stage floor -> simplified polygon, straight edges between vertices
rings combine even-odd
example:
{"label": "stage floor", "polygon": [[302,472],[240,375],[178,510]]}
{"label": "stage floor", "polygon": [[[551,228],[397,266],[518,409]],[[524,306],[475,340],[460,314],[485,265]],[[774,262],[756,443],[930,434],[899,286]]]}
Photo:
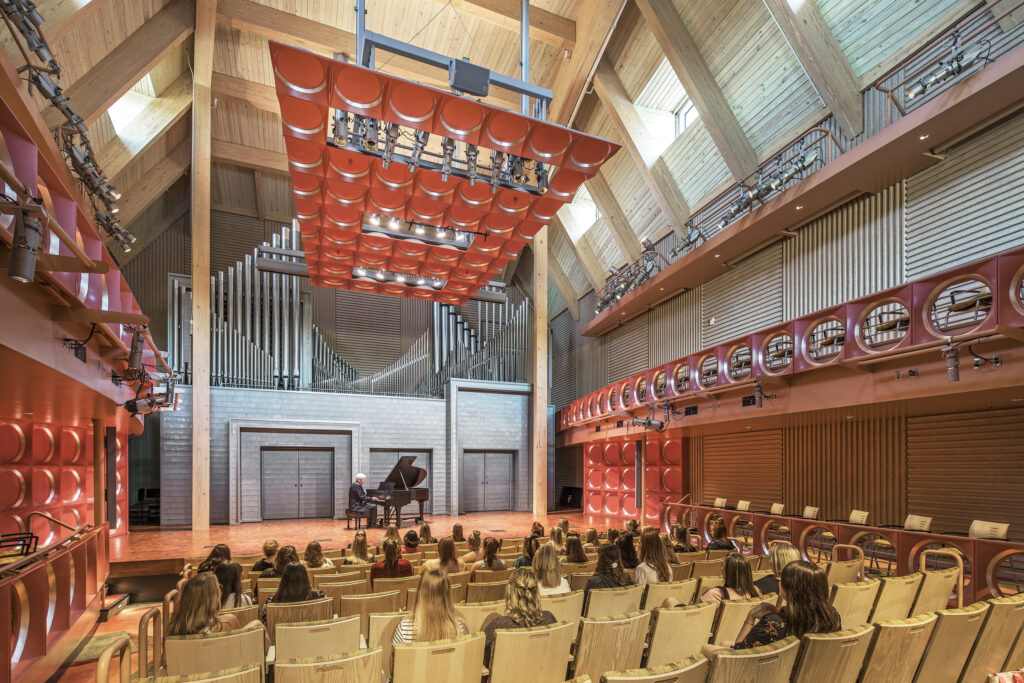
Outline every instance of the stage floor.
{"label": "stage floor", "polygon": [[[281,545],[294,545],[301,552],[309,541],[316,540],[329,548],[348,546],[355,533],[354,529],[346,530],[345,520],[314,519],[268,521],[235,525],[215,525],[207,531],[177,530],[162,530],[156,527],[143,527],[128,534],[110,539],[110,562],[196,557],[204,555],[217,543],[227,543],[235,554],[259,553],[265,539],[275,539]],[[535,517],[530,513],[518,512],[469,513],[456,517],[444,515],[425,516],[435,537],[443,538],[451,533],[452,524],[461,523],[467,536],[476,528],[483,536],[522,537],[528,534]],[[589,517],[577,512],[553,513],[541,520],[546,530],[564,516],[574,530],[583,530],[591,526],[601,531],[611,527],[622,529],[625,519]],[[368,541],[374,545],[384,533],[383,529],[373,528],[368,531]],[[404,522],[401,533],[420,526]]]}

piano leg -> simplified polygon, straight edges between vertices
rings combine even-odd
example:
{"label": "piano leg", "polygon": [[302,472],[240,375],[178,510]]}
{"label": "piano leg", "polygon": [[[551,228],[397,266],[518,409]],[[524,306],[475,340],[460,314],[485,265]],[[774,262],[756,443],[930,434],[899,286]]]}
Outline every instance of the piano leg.
{"label": "piano leg", "polygon": [[424,521],[424,500],[418,500],[419,514],[415,521],[422,524]]}

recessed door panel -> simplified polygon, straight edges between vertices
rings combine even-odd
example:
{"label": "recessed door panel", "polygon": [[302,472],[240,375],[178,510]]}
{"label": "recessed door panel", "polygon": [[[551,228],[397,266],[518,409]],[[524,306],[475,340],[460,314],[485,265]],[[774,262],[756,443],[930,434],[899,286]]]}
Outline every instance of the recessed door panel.
{"label": "recessed door panel", "polygon": [[298,480],[299,484],[298,513],[299,518],[310,518],[331,517],[333,513],[333,499],[332,452],[328,450],[298,451]]}
{"label": "recessed door panel", "polygon": [[262,495],[263,519],[292,519],[299,517],[298,453],[294,451],[263,449],[262,454]]}

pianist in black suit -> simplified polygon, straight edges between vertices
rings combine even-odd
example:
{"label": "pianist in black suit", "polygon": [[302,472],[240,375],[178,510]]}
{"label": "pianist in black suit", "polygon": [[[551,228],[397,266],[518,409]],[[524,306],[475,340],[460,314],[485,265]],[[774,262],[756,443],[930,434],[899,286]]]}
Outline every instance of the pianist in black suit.
{"label": "pianist in black suit", "polygon": [[368,526],[376,525],[377,505],[381,499],[371,497],[366,494],[364,486],[366,479],[366,474],[358,473],[355,480],[350,486],[348,510],[355,512],[363,512],[367,514]]}

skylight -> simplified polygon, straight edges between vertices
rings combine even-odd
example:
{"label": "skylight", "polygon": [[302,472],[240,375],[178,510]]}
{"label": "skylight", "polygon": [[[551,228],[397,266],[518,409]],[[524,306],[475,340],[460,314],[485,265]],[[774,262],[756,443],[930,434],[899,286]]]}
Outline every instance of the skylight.
{"label": "skylight", "polygon": [[145,92],[152,92],[150,77],[147,73],[136,85],[110,106],[107,112],[115,131],[119,136],[126,132],[129,125],[154,98]]}
{"label": "skylight", "polygon": [[658,152],[663,152],[680,133],[697,119],[698,115],[668,59],[664,58],[648,82],[638,95],[634,102],[641,117],[660,148]]}

